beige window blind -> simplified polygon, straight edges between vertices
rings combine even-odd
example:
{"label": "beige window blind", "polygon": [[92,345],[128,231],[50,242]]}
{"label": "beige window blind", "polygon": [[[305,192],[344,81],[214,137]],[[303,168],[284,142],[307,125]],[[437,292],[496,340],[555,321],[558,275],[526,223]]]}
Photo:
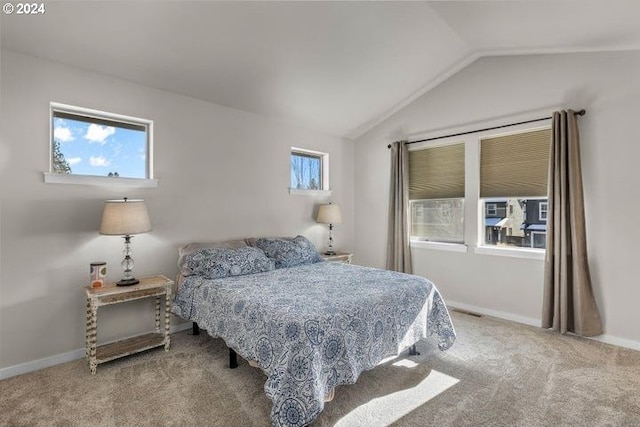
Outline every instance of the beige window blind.
{"label": "beige window blind", "polygon": [[551,128],[520,133],[480,139],[480,197],[546,197],[551,137]]}
{"label": "beige window blind", "polygon": [[426,148],[409,152],[409,196],[410,200],[456,198],[463,198],[465,194],[465,176],[464,143],[457,143],[449,145]]}

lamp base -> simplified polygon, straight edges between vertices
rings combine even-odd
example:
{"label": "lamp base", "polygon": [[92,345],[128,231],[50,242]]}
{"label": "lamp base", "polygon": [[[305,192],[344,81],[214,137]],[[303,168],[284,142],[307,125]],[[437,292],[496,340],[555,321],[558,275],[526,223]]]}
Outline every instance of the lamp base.
{"label": "lamp base", "polygon": [[117,282],[116,283],[117,286],[129,286],[134,285],[139,283],[139,280],[134,278],[129,278],[131,279],[123,279]]}
{"label": "lamp base", "polygon": [[336,252],[332,250],[328,250],[323,253],[326,255],[336,255]]}

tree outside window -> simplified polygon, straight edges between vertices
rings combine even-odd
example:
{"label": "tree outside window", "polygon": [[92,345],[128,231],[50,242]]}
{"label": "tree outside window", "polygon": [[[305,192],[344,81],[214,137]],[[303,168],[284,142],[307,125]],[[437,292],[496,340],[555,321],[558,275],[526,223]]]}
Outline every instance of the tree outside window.
{"label": "tree outside window", "polygon": [[298,149],[292,148],[290,160],[290,188],[297,190],[326,190],[325,186],[328,186],[326,176],[325,178],[326,168],[327,154],[308,150]]}

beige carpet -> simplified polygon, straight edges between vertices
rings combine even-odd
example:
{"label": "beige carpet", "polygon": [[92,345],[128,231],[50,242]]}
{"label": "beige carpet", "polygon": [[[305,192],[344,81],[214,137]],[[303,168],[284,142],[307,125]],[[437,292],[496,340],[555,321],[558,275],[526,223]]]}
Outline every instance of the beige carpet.
{"label": "beige carpet", "polygon": [[[379,425],[426,426],[640,426],[640,352],[616,347],[570,336],[561,336],[535,328],[491,318],[452,313],[459,338],[449,352],[440,352],[431,341],[418,343],[422,356],[396,358],[362,374],[356,385],[341,386],[314,425],[319,426]],[[187,331],[173,335],[171,351],[155,350],[99,366],[96,376],[90,375],[84,359],[0,381],[0,424],[18,426],[195,426],[269,425],[270,402],[263,393],[264,375],[241,360],[238,370],[227,369],[227,349],[220,340],[213,340],[205,333],[195,337]]]}

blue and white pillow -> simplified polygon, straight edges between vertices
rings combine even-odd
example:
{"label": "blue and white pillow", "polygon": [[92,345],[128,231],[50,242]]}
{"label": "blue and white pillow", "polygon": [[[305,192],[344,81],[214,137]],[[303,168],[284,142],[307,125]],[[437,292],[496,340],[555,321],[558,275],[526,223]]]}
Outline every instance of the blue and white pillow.
{"label": "blue and white pillow", "polygon": [[322,258],[312,242],[303,236],[299,235],[292,239],[274,238],[260,238],[256,240],[255,246],[263,250],[266,255],[275,262],[275,268],[283,268],[306,264],[314,263],[322,261]]}
{"label": "blue and white pillow", "polygon": [[213,279],[257,273],[273,270],[276,267],[274,261],[267,257],[263,251],[257,248],[247,246],[236,249],[224,248],[207,248],[195,251],[186,256],[186,266],[191,270],[193,274],[202,276],[208,279]]}

